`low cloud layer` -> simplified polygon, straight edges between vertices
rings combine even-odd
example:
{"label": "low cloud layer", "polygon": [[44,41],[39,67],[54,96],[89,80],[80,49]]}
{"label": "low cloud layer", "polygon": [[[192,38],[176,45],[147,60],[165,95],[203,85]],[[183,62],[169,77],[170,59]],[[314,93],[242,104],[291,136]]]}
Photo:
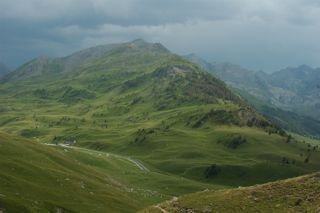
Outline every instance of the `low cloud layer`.
{"label": "low cloud layer", "polygon": [[320,33],[320,2],[313,0],[271,0],[267,1],[245,0],[125,0],[118,1],[110,0],[28,0],[1,0],[0,5],[0,60],[12,66],[17,66],[24,62],[40,55],[57,56],[62,56],[83,48],[105,43],[122,42],[139,38],[154,42],[161,42],[174,52],[181,54],[195,53],[210,61],[227,61],[239,64],[251,69],[271,71],[284,67],[305,64],[320,66],[320,46],[317,41]]}

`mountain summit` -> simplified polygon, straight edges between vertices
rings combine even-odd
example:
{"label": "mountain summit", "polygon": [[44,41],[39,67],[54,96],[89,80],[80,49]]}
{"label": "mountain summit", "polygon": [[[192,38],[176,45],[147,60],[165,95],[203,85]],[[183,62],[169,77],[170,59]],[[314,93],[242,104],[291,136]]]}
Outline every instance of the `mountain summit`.
{"label": "mountain summit", "polygon": [[116,53],[117,52],[134,52],[145,51],[146,53],[159,54],[169,54],[170,52],[162,45],[158,43],[149,43],[141,39],[137,39],[130,42],[124,43],[101,45],[85,49],[74,53],[68,56],[64,57],[54,58],[40,57],[33,60],[23,65],[16,70],[10,75],[6,77],[7,80],[12,79],[21,80],[31,78],[38,77],[46,73],[50,74],[70,72],[78,70],[81,65],[91,63],[100,59]]}

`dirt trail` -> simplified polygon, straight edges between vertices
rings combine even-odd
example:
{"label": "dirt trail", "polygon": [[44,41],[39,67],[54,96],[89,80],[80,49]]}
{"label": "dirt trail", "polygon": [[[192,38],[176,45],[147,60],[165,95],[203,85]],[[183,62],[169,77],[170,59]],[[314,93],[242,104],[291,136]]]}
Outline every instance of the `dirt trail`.
{"label": "dirt trail", "polygon": [[119,159],[123,159],[128,161],[132,163],[135,166],[141,170],[148,172],[150,171],[147,167],[137,160],[133,159],[130,157],[123,156],[115,154],[111,154],[111,153],[97,151],[84,148],[77,147],[73,146],[69,146],[61,144],[58,145],[54,144],[48,144],[44,143],[44,145],[51,146],[58,146],[71,149],[75,149],[85,151],[91,153],[97,154],[98,156],[105,155],[108,157],[111,156]]}

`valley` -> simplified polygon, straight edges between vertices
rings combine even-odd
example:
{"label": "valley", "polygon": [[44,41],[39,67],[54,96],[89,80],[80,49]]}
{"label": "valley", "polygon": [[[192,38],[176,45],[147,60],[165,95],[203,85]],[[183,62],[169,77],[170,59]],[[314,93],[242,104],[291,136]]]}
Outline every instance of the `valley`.
{"label": "valley", "polygon": [[162,201],[181,194],[193,192],[207,188],[221,188],[221,186],[202,183],[183,178],[173,175],[164,174],[152,169],[152,171],[143,170],[130,160],[127,157],[84,149],[64,147],[55,147],[43,145],[26,139],[1,133],[0,135],[1,147],[0,165],[2,169],[0,175],[0,186],[1,190],[0,201],[1,210],[6,212],[36,212],[45,210],[53,212],[57,212],[61,211],[66,212],[103,212],[106,210],[113,212],[135,212],[147,205]]}
{"label": "valley", "polygon": [[0,86],[0,161],[2,170],[0,172],[0,210],[11,212],[36,212],[42,210],[57,212],[135,212],[176,197],[205,190],[217,190],[265,183],[307,174],[319,171],[320,159],[319,146],[315,143],[311,144],[294,138],[277,125],[260,114],[239,95],[230,90],[225,83],[203,70],[197,65],[171,52],[159,43],[149,43],[139,39],[131,42],[93,47],[62,58],[37,58],[23,65],[2,78]]}

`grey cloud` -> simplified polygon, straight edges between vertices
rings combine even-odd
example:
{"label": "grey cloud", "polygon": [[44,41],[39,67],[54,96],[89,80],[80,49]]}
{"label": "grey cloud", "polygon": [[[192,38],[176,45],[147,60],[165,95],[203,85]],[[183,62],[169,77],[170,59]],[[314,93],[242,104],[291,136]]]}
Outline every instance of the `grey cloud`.
{"label": "grey cloud", "polygon": [[317,36],[320,32],[320,2],[315,0],[270,0],[266,1],[246,0],[125,0],[118,1],[110,0],[31,0],[27,2],[23,0],[1,0],[0,5],[0,60],[15,66],[38,55],[61,56],[89,46],[113,42],[121,42],[130,40],[140,37],[150,41],[162,42],[170,49],[181,54],[195,52],[211,61],[228,61],[241,64],[250,68],[271,70],[280,68],[284,66],[302,63],[319,66],[320,47],[317,46]]}
{"label": "grey cloud", "polygon": [[175,22],[184,22],[193,19],[212,20],[216,20],[238,18],[249,16],[264,19],[282,19],[286,20],[297,19],[308,19],[312,21],[313,16],[318,14],[320,5],[317,1],[313,0],[308,1],[298,0],[270,0],[266,1],[246,0],[166,0],[159,1],[157,0],[123,0],[119,1],[109,0],[62,0],[58,1],[54,0],[29,0],[27,4],[24,0],[2,0],[0,4],[0,17],[7,18],[27,20],[39,22],[59,20],[66,20],[70,23],[73,21],[85,20],[81,18],[84,16],[95,24],[103,22],[124,25],[132,24],[141,25],[150,25],[163,24]]}

